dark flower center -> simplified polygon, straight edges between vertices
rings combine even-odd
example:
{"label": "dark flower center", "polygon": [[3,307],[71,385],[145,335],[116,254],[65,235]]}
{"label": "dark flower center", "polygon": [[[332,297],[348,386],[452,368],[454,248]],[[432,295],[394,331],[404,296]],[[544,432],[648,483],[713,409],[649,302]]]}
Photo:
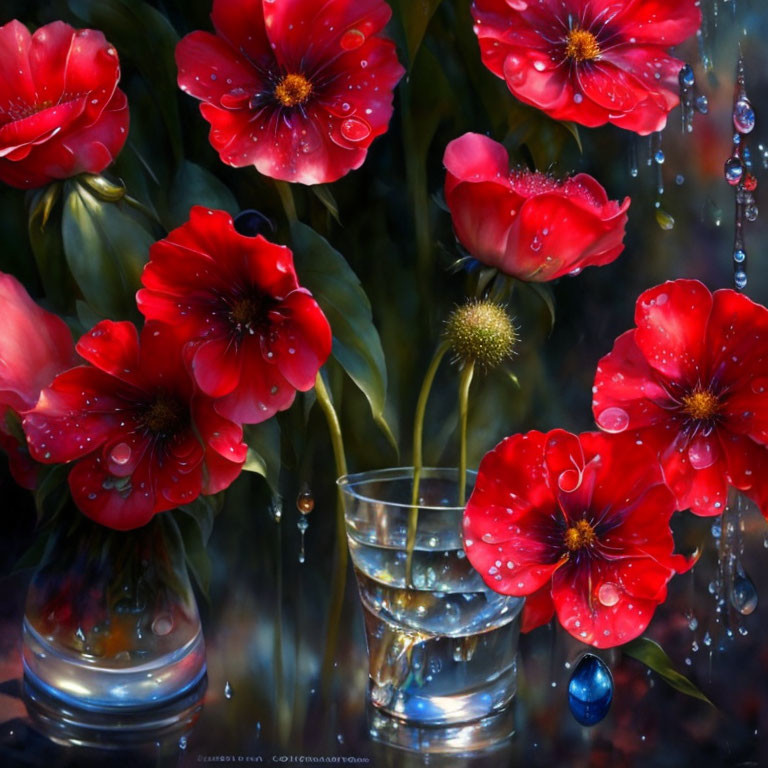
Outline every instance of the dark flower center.
{"label": "dark flower center", "polygon": [[229,313],[229,319],[238,331],[246,331],[251,334],[254,334],[264,322],[266,315],[266,311],[265,302],[256,297],[251,296],[247,296],[236,299],[230,306]]}
{"label": "dark flower center", "polygon": [[143,415],[143,425],[154,435],[160,437],[169,437],[177,434],[188,425],[189,417],[188,406],[173,396],[161,393],[147,408]]}
{"label": "dark flower center", "polygon": [[601,51],[595,35],[587,30],[576,27],[569,31],[566,43],[566,56],[578,62],[596,60],[600,55]]}
{"label": "dark flower center", "polygon": [[285,107],[295,107],[306,103],[312,94],[313,88],[312,84],[304,75],[296,73],[291,73],[284,76],[275,86],[273,94],[276,100]]}
{"label": "dark flower center", "polygon": [[698,390],[682,397],[682,408],[683,412],[692,418],[699,421],[704,421],[712,419],[719,411],[721,404],[718,397],[708,390]]}
{"label": "dark flower center", "polygon": [[569,528],[565,531],[564,540],[566,548],[570,551],[576,551],[592,545],[596,538],[593,526],[587,521],[583,519],[577,522],[575,526]]}

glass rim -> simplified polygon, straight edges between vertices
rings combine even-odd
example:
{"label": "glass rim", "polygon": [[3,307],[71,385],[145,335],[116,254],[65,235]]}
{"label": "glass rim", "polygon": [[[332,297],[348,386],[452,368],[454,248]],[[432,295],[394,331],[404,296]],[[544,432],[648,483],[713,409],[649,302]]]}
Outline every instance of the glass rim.
{"label": "glass rim", "polygon": [[[390,481],[412,479],[414,474],[414,466],[402,466],[344,474],[335,481],[342,492],[357,500],[372,503],[378,503],[397,508],[406,509],[416,509],[428,511],[463,511],[467,505],[414,505],[409,503],[390,501],[380,498],[375,498],[361,494],[356,489],[357,485],[378,480]],[[422,479],[441,479],[450,473],[453,477],[445,479],[455,479],[459,471],[458,467],[421,467]],[[475,480],[477,476],[477,471],[468,469],[466,472],[468,479]]]}

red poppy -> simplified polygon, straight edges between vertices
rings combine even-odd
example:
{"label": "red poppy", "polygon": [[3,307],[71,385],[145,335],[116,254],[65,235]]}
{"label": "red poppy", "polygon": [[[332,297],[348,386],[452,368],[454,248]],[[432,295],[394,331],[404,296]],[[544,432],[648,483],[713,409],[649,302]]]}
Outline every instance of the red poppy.
{"label": "red poppy", "polygon": [[10,412],[22,414],[35,405],[42,389],[51,383],[56,375],[75,364],[74,344],[68,327],[59,317],[40,308],[30,297],[22,285],[12,276],[0,272],[0,305],[3,315],[3,331],[0,335],[0,445],[8,454],[12,474],[19,484],[28,488],[35,488],[38,467],[31,460],[26,450],[10,432],[7,421]]}
{"label": "red poppy", "polygon": [[59,20],[38,28],[33,35],[17,20],[0,27],[0,180],[19,188],[40,187],[55,179],[64,179],[83,172],[98,173],[105,169],[122,149],[127,137],[129,117],[126,95],[116,87],[121,76],[117,52],[99,30],[76,30]]}
{"label": "red poppy", "polygon": [[600,361],[595,379],[593,409],[598,426],[610,433],[629,432],[657,452],[669,486],[676,496],[678,509],[690,509],[698,515],[717,515],[724,511],[729,484],[751,496],[768,518],[768,394],[768,309],[732,290],[711,292],[696,280],[677,280],[649,289],[638,298],[635,310],[636,328],[619,336],[612,351]]}
{"label": "red poppy", "polygon": [[615,260],[622,251],[630,199],[626,197],[622,203],[609,200],[603,187],[591,176],[580,174],[560,181],[542,173],[525,170],[510,170],[508,154],[504,146],[481,134],[467,133],[447,145],[444,157],[446,170],[445,195],[457,237],[472,256],[481,262],[522,280],[541,282],[580,272],[585,266],[602,266]]}
{"label": "red poppy", "polygon": [[669,112],[679,103],[679,72],[685,63],[667,54],[668,49],[694,35],[701,24],[699,0],[473,0],[473,12],[483,63],[495,74],[505,80],[510,91],[520,100],[542,110],[555,119],[574,121],[590,128],[609,122],[642,135],[663,129]]}
{"label": "red poppy", "polygon": [[203,102],[199,110],[211,125],[210,140],[223,162],[236,167],[254,165],[260,173],[278,179],[309,184],[331,182],[362,165],[371,142],[386,131],[392,112],[393,89],[404,73],[397,59],[394,43],[378,34],[389,20],[392,11],[383,0],[330,0],[320,3],[315,0],[214,0],[212,18],[217,35],[197,31],[186,36],[177,46],[178,82],[181,89]]}
{"label": "red poppy", "polygon": [[59,375],[41,395],[37,406],[25,416],[23,424],[32,456],[43,463],[71,463],[69,483],[74,501],[84,514],[101,524],[121,531],[143,526],[154,514],[191,502],[202,493],[214,494],[229,486],[241,470],[247,450],[242,441],[242,428],[216,413],[211,399],[196,391],[183,360],[181,346],[172,328],[156,323],[146,323],[140,338],[133,323],[104,320],[79,340],[76,351],[91,365],[77,367]]}
{"label": "red poppy", "polygon": [[236,232],[230,214],[197,206],[190,211],[190,220],[150,248],[150,260],[141,276],[144,288],[137,293],[138,307],[147,319],[165,322],[177,327],[182,338],[191,342],[187,350],[194,378],[202,391],[217,399],[216,408],[224,416],[239,423],[258,423],[291,406],[296,390],[307,391],[313,387],[319,370],[330,354],[332,339],[329,323],[312,295],[299,285],[290,249],[269,242],[261,236],[249,237]]}
{"label": "red poppy", "polygon": [[643,633],[657,605],[665,601],[667,584],[674,574],[688,566],[684,557],[673,554],[674,544],[668,521],[674,511],[674,498],[651,451],[625,439],[591,432],[577,436],[561,430],[548,433],[532,432],[507,438],[484,457],[464,518],[465,550],[470,561],[491,588],[506,595],[528,596],[522,624],[527,631],[549,620],[555,610],[562,626],[577,639],[597,647],[610,647],[625,643]]}

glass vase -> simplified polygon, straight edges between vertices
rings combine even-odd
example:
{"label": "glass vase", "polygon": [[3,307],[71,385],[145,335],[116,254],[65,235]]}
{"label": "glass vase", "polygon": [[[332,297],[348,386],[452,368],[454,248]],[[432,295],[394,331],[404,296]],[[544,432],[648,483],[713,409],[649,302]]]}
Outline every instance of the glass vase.
{"label": "glass vase", "polygon": [[90,710],[115,710],[140,709],[166,702],[192,689],[205,674],[205,648],[197,605],[187,573],[182,540],[174,520],[167,513],[158,516],[141,529],[120,533],[95,524],[78,514],[66,524],[59,524],[48,540],[47,551],[31,583],[26,602],[23,630],[23,656],[25,679],[48,695],[69,705]]}
{"label": "glass vase", "polygon": [[[416,506],[413,506],[414,468],[399,468],[344,476],[338,481],[344,493],[347,537],[362,602],[368,648],[371,704],[379,711],[414,725],[446,726],[489,718],[507,707],[516,692],[517,649],[522,598],[501,595],[488,588],[465,556],[462,539],[463,506],[458,505],[458,469],[421,469]],[[475,473],[468,473],[467,493],[471,492]],[[409,529],[413,545],[411,558],[408,552]]]}

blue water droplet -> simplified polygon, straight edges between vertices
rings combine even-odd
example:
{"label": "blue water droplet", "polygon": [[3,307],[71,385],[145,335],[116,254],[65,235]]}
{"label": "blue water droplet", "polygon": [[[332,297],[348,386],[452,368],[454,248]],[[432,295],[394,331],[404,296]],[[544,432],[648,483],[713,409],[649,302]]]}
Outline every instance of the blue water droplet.
{"label": "blue water droplet", "polygon": [[738,249],[734,252],[733,257],[734,261],[738,263],[743,263],[746,259],[746,252],[742,249]]}
{"label": "blue water droplet", "polygon": [[657,150],[654,156],[654,159],[657,164],[663,164],[665,161],[665,157],[664,152],[660,149],[658,150]]}
{"label": "blue water droplet", "polygon": [[580,661],[571,676],[568,687],[568,695],[569,707],[574,718],[582,725],[591,726],[601,721],[606,715],[612,702],[614,685],[610,670],[599,657],[588,653]]}
{"label": "blue water droplet", "polygon": [[746,287],[747,283],[747,274],[743,271],[739,271],[734,274],[734,283],[736,287],[740,290]]}
{"label": "blue water droplet", "polygon": [[682,86],[692,88],[695,84],[695,77],[693,69],[690,64],[685,64],[679,74],[679,81]]}
{"label": "blue water droplet", "polygon": [[758,207],[754,204],[746,206],[744,213],[745,217],[749,222],[753,222],[757,220],[759,213]]}
{"label": "blue water droplet", "polygon": [[736,575],[733,581],[730,597],[731,604],[741,615],[749,615],[754,612],[758,604],[758,596],[756,588],[752,581],[746,574],[742,572]]}
{"label": "blue water droplet", "polygon": [[733,121],[735,129],[743,134],[751,132],[755,126],[755,114],[750,102],[746,99],[738,99],[734,105],[733,112]]}
{"label": "blue water droplet", "polygon": [[735,156],[731,156],[726,162],[724,166],[724,173],[726,180],[730,185],[735,186],[741,181],[744,173],[744,168],[739,158]]}
{"label": "blue water droplet", "polygon": [[694,105],[696,110],[701,114],[707,115],[709,108],[708,100],[706,96],[702,94],[696,98]]}

